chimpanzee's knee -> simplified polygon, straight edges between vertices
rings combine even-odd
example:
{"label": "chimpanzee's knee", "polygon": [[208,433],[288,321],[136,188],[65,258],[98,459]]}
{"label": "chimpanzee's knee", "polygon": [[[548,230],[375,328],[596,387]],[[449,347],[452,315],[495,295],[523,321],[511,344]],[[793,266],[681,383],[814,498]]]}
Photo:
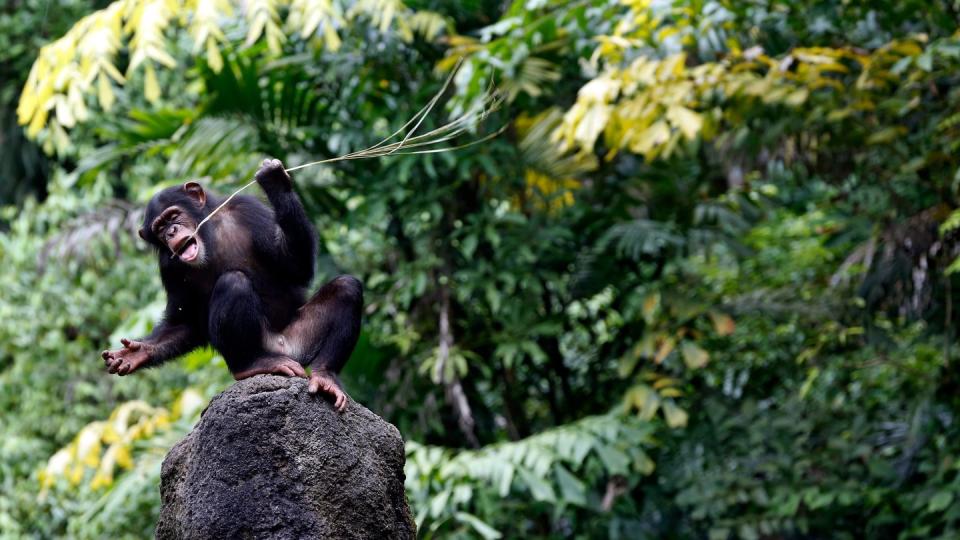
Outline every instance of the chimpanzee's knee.
{"label": "chimpanzee's knee", "polygon": [[337,296],[343,301],[349,303],[362,305],[363,299],[363,290],[361,282],[355,277],[348,275],[341,275],[331,281],[330,285],[335,288]]}
{"label": "chimpanzee's knee", "polygon": [[223,274],[218,278],[213,291],[212,298],[221,298],[231,297],[237,294],[245,294],[253,290],[251,280],[241,271],[231,271]]}

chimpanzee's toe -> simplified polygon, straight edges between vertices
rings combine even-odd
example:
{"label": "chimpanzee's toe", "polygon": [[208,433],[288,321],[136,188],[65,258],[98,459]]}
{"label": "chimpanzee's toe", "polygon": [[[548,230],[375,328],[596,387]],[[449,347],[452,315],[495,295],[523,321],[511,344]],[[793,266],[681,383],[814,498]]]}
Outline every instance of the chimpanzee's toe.
{"label": "chimpanzee's toe", "polygon": [[334,406],[339,412],[343,412],[346,408],[348,401],[348,396],[342,389],[336,379],[329,374],[321,371],[315,371],[310,374],[308,389],[309,393],[321,393],[326,394],[333,398]]}

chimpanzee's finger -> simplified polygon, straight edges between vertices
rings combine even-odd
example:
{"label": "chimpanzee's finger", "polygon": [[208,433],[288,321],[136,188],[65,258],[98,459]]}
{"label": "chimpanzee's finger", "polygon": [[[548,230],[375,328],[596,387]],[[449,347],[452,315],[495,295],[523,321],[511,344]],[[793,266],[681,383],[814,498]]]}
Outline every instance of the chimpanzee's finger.
{"label": "chimpanzee's finger", "polygon": [[337,396],[335,406],[339,412],[343,412],[346,409],[347,401],[346,395],[340,392]]}
{"label": "chimpanzee's finger", "polygon": [[120,340],[124,347],[128,347],[130,344],[130,340],[126,338],[123,338]]}
{"label": "chimpanzee's finger", "polygon": [[311,376],[309,379],[308,392],[314,394],[318,392],[320,384],[319,378]]}

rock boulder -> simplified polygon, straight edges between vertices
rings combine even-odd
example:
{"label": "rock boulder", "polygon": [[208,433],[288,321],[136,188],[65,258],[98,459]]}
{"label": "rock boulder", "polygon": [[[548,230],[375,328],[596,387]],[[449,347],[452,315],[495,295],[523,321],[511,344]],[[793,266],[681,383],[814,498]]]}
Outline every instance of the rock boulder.
{"label": "rock boulder", "polygon": [[343,414],[337,413],[329,402],[307,392],[307,380],[268,376],[257,376],[238,382],[211,401],[197,426],[170,451],[163,463],[161,477],[162,508],[155,535],[161,539],[264,538],[415,538],[415,529],[403,488],[404,448],[398,429],[352,400]]}

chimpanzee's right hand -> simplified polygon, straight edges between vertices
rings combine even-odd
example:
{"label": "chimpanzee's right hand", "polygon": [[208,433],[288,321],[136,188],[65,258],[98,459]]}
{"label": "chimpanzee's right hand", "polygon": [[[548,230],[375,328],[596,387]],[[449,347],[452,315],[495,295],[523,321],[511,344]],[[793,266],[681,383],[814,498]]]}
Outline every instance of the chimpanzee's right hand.
{"label": "chimpanzee's right hand", "polygon": [[149,362],[152,345],[142,342],[129,340],[124,338],[120,340],[124,348],[115,350],[104,350],[101,355],[105,362],[108,372],[123,376],[134,372],[143,367]]}
{"label": "chimpanzee's right hand", "polygon": [[289,190],[292,186],[292,179],[285,170],[281,161],[277,159],[265,159],[262,163],[260,168],[256,174],[255,179],[266,192],[277,189]]}

